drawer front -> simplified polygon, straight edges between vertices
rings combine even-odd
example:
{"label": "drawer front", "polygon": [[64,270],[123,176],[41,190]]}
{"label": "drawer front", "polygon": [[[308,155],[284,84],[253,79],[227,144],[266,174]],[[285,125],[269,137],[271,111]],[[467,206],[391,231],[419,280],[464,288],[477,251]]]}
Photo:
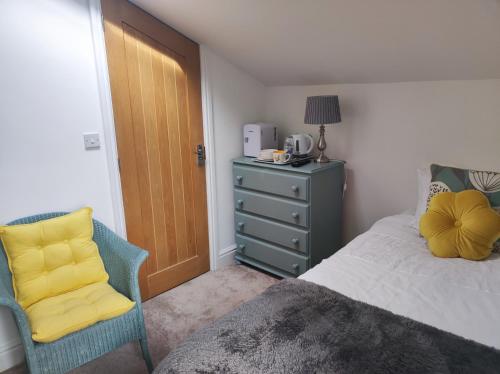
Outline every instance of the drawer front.
{"label": "drawer front", "polygon": [[256,214],[305,227],[308,227],[309,221],[309,205],[304,203],[296,202],[262,194],[241,190],[234,190],[235,209]]}
{"label": "drawer front", "polygon": [[309,232],[282,224],[281,224],[258,217],[252,216],[238,212],[235,212],[235,227],[237,233],[254,236],[289,248],[298,251],[305,253],[308,253],[308,240]]}
{"label": "drawer front", "polygon": [[267,170],[265,169],[240,166],[235,165],[233,168],[233,182],[235,186],[241,187],[274,194],[301,200],[308,200],[309,194],[309,176],[294,175],[283,172]]}
{"label": "drawer front", "polygon": [[297,276],[303,273],[307,270],[307,257],[299,255],[261,241],[240,235],[236,235],[237,249],[237,253],[254,259],[270,265],[296,276]]}

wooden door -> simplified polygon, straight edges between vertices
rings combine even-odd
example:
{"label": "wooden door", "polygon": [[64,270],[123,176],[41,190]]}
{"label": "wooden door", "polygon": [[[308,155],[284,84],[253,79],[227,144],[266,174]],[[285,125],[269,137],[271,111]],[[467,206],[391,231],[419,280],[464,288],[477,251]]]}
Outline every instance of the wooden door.
{"label": "wooden door", "polygon": [[140,9],[124,0],[102,0],[102,8],[104,17],[105,35],[117,140],[128,240],[149,251],[150,256],[140,272],[141,293],[145,299],[152,297],[199,275],[209,270],[209,256],[205,174],[203,165],[197,163],[196,147],[203,144],[201,101],[199,46],[195,43]]}

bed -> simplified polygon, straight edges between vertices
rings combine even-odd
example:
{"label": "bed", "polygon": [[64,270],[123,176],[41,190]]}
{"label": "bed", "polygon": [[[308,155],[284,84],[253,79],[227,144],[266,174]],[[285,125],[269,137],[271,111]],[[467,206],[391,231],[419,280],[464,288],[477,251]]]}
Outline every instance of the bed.
{"label": "bed", "polygon": [[431,255],[415,227],[414,215],[400,214],[382,219],[335,254],[304,274],[297,280],[284,281],[207,327],[195,333],[163,360],[156,369],[156,373],[213,372],[331,372],[346,373],[429,372],[495,373],[500,371],[500,255],[495,253],[485,261],[476,262],[459,259],[437,259]]}
{"label": "bed", "polygon": [[486,260],[477,262],[460,259],[440,259],[433,257],[427,248],[424,239],[419,235],[414,223],[414,215],[403,214],[384,218],[373,225],[369,231],[357,237],[340,251],[303,275],[302,279],[330,288],[356,300],[362,301],[463,337],[500,349],[500,254],[494,253]]}

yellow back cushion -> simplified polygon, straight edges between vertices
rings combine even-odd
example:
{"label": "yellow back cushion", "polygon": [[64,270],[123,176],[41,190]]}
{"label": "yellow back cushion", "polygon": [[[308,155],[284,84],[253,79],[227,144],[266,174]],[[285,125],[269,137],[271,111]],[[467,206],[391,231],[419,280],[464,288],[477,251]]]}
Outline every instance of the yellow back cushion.
{"label": "yellow back cushion", "polygon": [[420,232],[427,240],[429,248],[434,255],[440,257],[460,257],[471,260],[480,260],[488,257],[491,253],[493,244],[500,236],[500,215],[492,209],[486,197],[480,192],[476,190],[466,190],[458,193],[450,192],[443,192],[436,195],[431,199],[428,211],[422,215],[420,222]]}
{"label": "yellow back cushion", "polygon": [[16,300],[25,309],[40,300],[75,290],[92,283],[107,282],[109,277],[105,269],[96,244],[92,239],[93,235],[92,208],[83,208],[66,215],[30,224],[6,226],[0,227],[0,235],[7,257],[12,277]]}

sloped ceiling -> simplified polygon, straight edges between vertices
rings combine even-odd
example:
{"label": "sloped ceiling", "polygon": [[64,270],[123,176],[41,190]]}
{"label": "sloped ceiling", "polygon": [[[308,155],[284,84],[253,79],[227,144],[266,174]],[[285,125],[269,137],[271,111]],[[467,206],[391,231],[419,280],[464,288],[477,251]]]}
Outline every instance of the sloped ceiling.
{"label": "sloped ceiling", "polygon": [[500,0],[132,0],[135,4],[199,43],[205,44],[267,85],[388,82],[434,80],[500,78]]}

